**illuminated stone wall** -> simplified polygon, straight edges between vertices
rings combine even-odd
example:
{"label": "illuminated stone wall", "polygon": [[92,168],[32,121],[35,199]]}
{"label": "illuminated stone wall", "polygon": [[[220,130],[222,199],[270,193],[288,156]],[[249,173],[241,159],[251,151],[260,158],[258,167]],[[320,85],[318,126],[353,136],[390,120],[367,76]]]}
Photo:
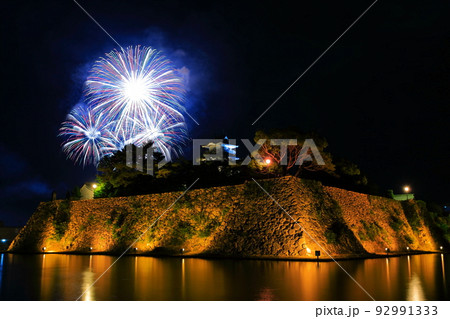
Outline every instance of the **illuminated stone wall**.
{"label": "illuminated stone wall", "polygon": [[34,214],[10,247],[11,251],[38,252],[45,247],[47,252],[89,252],[91,248],[93,252],[120,252],[130,245],[140,253],[177,254],[183,248],[185,254],[213,254],[225,256],[240,256],[313,257],[315,250],[322,250],[322,256],[326,256],[325,250],[334,256],[367,253],[383,253],[386,246],[392,251],[405,251],[407,246],[419,250],[436,250],[438,245],[432,237],[421,216],[421,211],[414,201],[410,201],[408,209],[419,218],[411,228],[401,203],[395,200],[367,195],[324,186],[317,182],[289,177],[259,181],[262,185],[280,205],[282,209],[252,181],[241,185],[192,190],[175,203],[181,192],[114,198],[72,201],[58,201],[41,203]]}

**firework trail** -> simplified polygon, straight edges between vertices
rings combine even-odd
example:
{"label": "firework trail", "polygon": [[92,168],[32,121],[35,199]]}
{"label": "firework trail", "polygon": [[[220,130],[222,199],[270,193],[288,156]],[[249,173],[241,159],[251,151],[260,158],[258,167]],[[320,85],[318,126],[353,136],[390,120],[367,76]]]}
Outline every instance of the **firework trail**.
{"label": "firework trail", "polygon": [[66,121],[62,123],[60,130],[59,136],[63,136],[65,140],[62,147],[68,158],[77,163],[85,165],[90,164],[97,165],[100,160],[103,156],[112,154],[106,150],[115,148],[114,139],[110,131],[108,130],[109,122],[108,118],[103,114],[97,114],[87,106],[79,103],[68,115]]}
{"label": "firework trail", "polygon": [[182,77],[176,73],[175,69],[171,62],[158,51],[149,47],[137,46],[119,50],[113,50],[94,64],[85,83],[85,96],[87,107],[74,109],[63,124],[59,135],[67,137],[67,141],[63,145],[63,150],[69,158],[84,165],[89,164],[97,164],[102,157],[123,149],[125,145],[132,144],[139,146],[152,142],[158,151],[164,154],[166,160],[171,161],[172,153],[176,155],[181,152],[181,146],[185,141],[187,132],[184,117],[182,116],[185,91]]}

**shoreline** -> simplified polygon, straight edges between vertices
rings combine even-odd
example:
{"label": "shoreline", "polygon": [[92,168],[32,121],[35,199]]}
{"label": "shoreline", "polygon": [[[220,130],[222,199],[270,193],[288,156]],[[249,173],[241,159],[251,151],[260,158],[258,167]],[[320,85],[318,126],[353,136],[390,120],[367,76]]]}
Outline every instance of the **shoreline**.
{"label": "shoreline", "polygon": [[96,255],[116,257],[140,257],[169,258],[192,258],[216,260],[228,259],[233,260],[259,260],[282,261],[316,262],[327,262],[353,260],[360,260],[386,258],[407,256],[412,255],[435,254],[446,254],[446,252],[444,251],[435,250],[437,251],[421,251],[399,252],[393,252],[386,254],[375,254],[353,255],[344,255],[318,258],[314,257],[288,257],[266,256],[229,256],[210,254],[186,254],[138,253],[132,252],[124,254],[112,252],[84,252],[80,251],[64,252],[22,252],[0,251],[0,254],[23,255],[45,255],[49,254],[62,255],[70,255],[87,256]]}

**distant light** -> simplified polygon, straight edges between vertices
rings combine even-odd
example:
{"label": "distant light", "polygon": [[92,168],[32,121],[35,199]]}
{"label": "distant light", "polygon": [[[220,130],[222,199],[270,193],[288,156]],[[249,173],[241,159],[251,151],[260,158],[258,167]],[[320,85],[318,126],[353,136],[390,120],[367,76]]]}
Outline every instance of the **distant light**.
{"label": "distant light", "polygon": [[409,193],[410,191],[411,190],[409,186],[404,186],[404,188],[403,189],[405,193]]}
{"label": "distant light", "polygon": [[3,243],[9,241],[6,239],[1,239],[1,243],[2,241]]}
{"label": "distant light", "polygon": [[268,166],[271,162],[271,159],[267,158],[266,160],[265,158],[265,162]]}
{"label": "distant light", "polygon": [[137,249],[139,248],[134,248],[135,251],[139,250]]}
{"label": "distant light", "polygon": [[385,248],[385,251],[388,251],[388,248]]}
{"label": "distant light", "polygon": [[43,247],[42,250],[45,251],[46,249],[46,247]]}
{"label": "distant light", "polygon": [[308,254],[312,252],[311,251],[310,248],[306,248],[306,250]]}
{"label": "distant light", "polygon": [[91,247],[88,249],[92,250],[94,248]]}
{"label": "distant light", "polygon": [[440,246],[440,250],[443,250],[443,246]]}
{"label": "distant light", "polygon": [[97,188],[97,184],[93,184],[92,186],[95,190]]}
{"label": "distant light", "polygon": [[405,248],[408,250],[411,248],[407,247]]}

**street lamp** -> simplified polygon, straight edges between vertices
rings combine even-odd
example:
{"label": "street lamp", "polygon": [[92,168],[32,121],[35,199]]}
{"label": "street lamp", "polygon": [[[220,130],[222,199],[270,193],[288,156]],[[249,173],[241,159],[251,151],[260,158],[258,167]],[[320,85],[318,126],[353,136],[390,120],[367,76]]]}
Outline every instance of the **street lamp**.
{"label": "street lamp", "polygon": [[409,198],[408,194],[411,190],[411,189],[410,187],[406,185],[406,186],[403,187],[403,189],[406,194],[406,199],[408,200]]}
{"label": "street lamp", "polygon": [[92,186],[95,190],[97,188],[97,184],[94,183]]}
{"label": "street lamp", "polygon": [[267,158],[266,160],[265,158],[265,164],[267,165],[271,164],[271,159]]}

